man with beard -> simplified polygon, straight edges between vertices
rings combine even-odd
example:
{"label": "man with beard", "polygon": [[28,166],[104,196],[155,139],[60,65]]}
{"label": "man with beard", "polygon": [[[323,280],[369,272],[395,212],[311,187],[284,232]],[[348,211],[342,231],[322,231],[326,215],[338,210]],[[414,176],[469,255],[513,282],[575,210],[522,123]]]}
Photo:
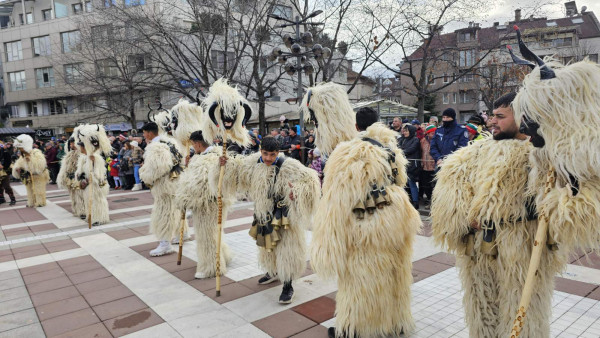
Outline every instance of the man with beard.
{"label": "man with beard", "polygon": [[[521,133],[514,118],[512,103],[516,93],[508,93],[494,103],[494,115],[491,122],[493,138],[486,138],[458,150],[444,160],[433,195],[431,211],[434,240],[455,256],[464,292],[463,304],[470,337],[506,337],[511,329],[525,280],[524,275],[529,265],[534,238],[538,223],[535,206],[526,189],[530,169],[529,154],[533,148],[526,135]],[[538,278],[527,317],[528,321],[520,337],[548,337],[553,283],[553,277],[564,265],[567,255],[551,250],[543,259],[538,270]]]}
{"label": "man with beard", "polygon": [[458,125],[456,121],[456,112],[451,108],[447,108],[442,115],[442,127],[437,128],[434,136],[431,142],[430,152],[436,163],[437,167],[441,166],[445,157],[451,154],[458,149],[467,145],[469,140],[468,137],[468,133],[464,126]]}

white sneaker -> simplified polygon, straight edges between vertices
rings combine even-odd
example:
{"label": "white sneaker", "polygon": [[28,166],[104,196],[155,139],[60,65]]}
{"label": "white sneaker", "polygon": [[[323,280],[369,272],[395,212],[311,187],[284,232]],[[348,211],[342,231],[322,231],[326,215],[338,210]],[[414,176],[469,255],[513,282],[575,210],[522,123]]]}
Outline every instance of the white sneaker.
{"label": "white sneaker", "polygon": [[160,241],[160,242],[157,248],[151,251],[150,251],[149,255],[154,257],[161,256],[167,254],[173,253],[174,251],[171,245],[168,241]]}
{"label": "white sneaker", "polygon": [[[183,238],[184,242],[187,241],[191,240],[191,235],[187,232],[185,233]],[[178,245],[179,243],[179,235],[178,235],[171,241],[171,245],[172,244]]]}
{"label": "white sneaker", "polygon": [[134,187],[130,190],[133,191],[137,191],[142,190],[142,184],[140,183],[136,184],[134,184]]}
{"label": "white sneaker", "polygon": [[194,277],[196,278],[194,279],[201,279],[208,278],[209,276],[209,275],[202,272],[196,272]]}

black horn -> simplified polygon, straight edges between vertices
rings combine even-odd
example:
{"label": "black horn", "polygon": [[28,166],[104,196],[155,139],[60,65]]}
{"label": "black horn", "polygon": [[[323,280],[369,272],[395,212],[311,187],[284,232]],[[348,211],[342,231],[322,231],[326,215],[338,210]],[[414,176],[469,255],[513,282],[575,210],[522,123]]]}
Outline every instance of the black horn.
{"label": "black horn", "polygon": [[97,131],[99,132],[100,131],[99,126],[98,124],[97,126]]}
{"label": "black horn", "polygon": [[534,53],[527,47],[522,39],[521,33],[519,28],[516,24],[512,27],[516,30],[520,53],[525,59],[536,63],[540,68],[540,76],[542,80],[545,80],[555,78],[556,76],[553,70],[547,65],[545,63],[541,58]]}
{"label": "black horn", "polygon": [[199,98],[200,92],[200,90],[198,90],[196,95],[195,100],[198,106],[200,106],[201,102]]}
{"label": "black horn", "polygon": [[242,121],[242,126],[246,126],[246,124],[250,119],[252,115],[252,110],[248,103],[242,103],[245,113],[244,117]]}
{"label": "black horn", "polygon": [[214,102],[210,107],[208,113],[211,120],[218,128],[219,126],[215,116],[215,111],[219,105],[217,102]]}

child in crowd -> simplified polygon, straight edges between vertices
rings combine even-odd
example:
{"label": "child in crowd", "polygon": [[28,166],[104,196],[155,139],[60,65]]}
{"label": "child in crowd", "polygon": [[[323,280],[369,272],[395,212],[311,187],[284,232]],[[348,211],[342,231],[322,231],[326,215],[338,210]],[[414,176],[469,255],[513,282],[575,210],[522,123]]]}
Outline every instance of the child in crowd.
{"label": "child in crowd", "polygon": [[118,155],[114,154],[110,156],[112,159],[110,163],[110,174],[112,177],[114,181],[115,185],[115,190],[117,190],[121,189],[121,184],[119,176],[119,164]]}

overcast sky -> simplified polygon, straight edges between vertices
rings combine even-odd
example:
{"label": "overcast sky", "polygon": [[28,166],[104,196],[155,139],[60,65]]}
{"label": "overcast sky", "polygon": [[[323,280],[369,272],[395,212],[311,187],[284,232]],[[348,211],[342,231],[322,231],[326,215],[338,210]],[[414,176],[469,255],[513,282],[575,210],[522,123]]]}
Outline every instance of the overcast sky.
{"label": "overcast sky", "polygon": [[[531,0],[527,1],[519,0],[497,0],[495,8],[491,8],[487,15],[488,17],[482,22],[482,26],[488,26],[496,21],[503,23],[507,21],[514,20],[514,10],[518,8],[522,8],[522,17],[525,18],[532,14],[536,17],[560,18],[566,16],[564,4],[568,1],[560,0]],[[582,7],[586,6],[588,11],[593,11],[597,17],[600,17],[600,0],[579,0],[575,2],[580,13]],[[540,3],[547,4],[540,7]]]}

